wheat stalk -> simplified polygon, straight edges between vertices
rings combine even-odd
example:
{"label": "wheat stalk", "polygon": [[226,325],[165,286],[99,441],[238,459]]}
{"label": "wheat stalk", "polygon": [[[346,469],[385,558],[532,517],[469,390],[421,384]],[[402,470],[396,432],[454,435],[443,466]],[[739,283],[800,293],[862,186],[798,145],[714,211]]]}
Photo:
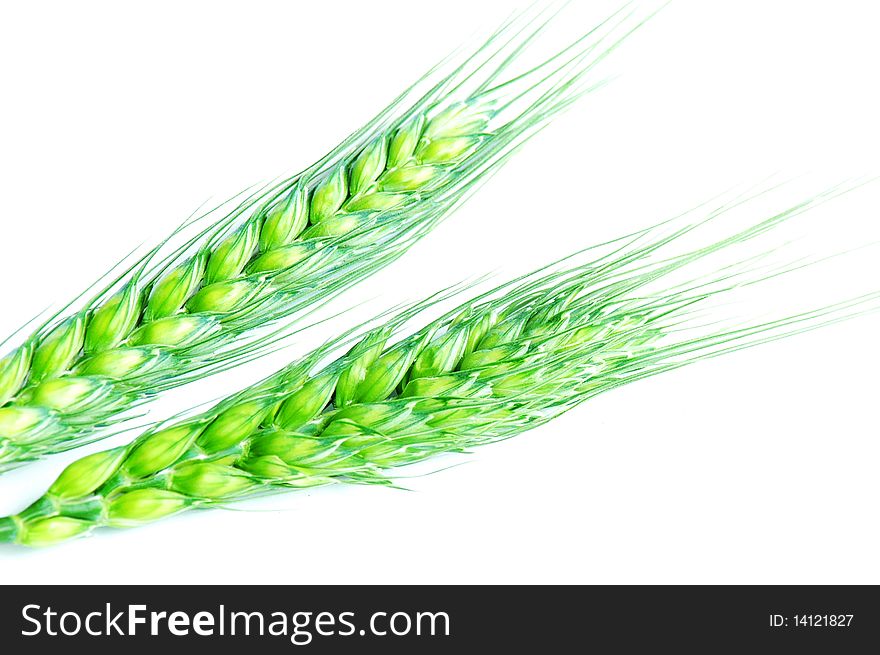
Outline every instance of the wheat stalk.
{"label": "wheat stalk", "polygon": [[[720,294],[801,268],[803,263],[759,273],[751,259],[717,268],[717,272],[650,290],[671,275],[686,273],[694,262],[764,233],[823,199],[818,197],[709,245],[668,257],[666,247],[706,222],[702,220],[658,237],[657,227],[607,244],[598,258],[592,250],[578,256],[589,261],[566,260],[476,298],[401,339],[405,326],[440,299],[429,300],[356,337],[342,336],[260,383],[223,401],[205,413],[156,426],[131,444],[86,456],[68,466],[42,498],[18,515],[0,519],[0,540],[39,547],[83,535],[101,526],[134,527],[193,508],[209,507],[256,495],[336,483],[393,484],[392,469],[514,436],[544,423],[596,395],[627,383],[703,360],[833,323],[880,308],[880,292],[775,320],[731,328],[693,326],[695,308]],[[328,356],[355,343],[346,354],[328,362]],[[698,332],[684,337],[689,326]]]}
{"label": "wheat stalk", "polygon": [[48,320],[0,362],[0,472],[45,455],[66,450],[99,437],[95,429],[116,422],[149,395],[232,366],[271,349],[275,338],[235,339],[248,331],[285,317],[290,319],[389,263],[434,226],[548,120],[588,90],[586,73],[630,32],[612,43],[607,40],[629,17],[610,19],[565,49],[521,75],[510,67],[540,30],[528,26],[528,16],[503,27],[469,58],[445,75],[430,74],[322,160],[304,172],[248,198],[218,220],[209,215],[194,226],[210,223],[167,255],[161,253],[164,243],[118,274],[81,307]]}

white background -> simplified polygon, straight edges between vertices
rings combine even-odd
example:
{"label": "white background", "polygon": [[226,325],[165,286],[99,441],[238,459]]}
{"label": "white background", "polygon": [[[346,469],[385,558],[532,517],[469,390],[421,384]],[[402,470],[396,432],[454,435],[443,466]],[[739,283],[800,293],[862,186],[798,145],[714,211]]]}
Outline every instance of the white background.
{"label": "white background", "polygon": [[[0,580],[7,583],[332,582],[879,583],[877,384],[880,322],[876,316],[706,363],[614,391],[527,435],[453,461],[467,465],[406,481],[412,492],[356,487],[328,488],[239,505],[237,510],[191,513],[136,530],[112,531],[45,551],[0,549]],[[132,247],[160,238],[199,204],[312,163],[456,45],[502,21],[517,4],[446,0],[424,3],[372,2],[6,3],[0,11],[0,143],[0,333],[5,335],[51,303],[72,297]],[[585,99],[526,147],[477,196],[405,257],[342,299],[338,306],[381,296],[381,306],[412,299],[473,274],[527,270],[562,254],[668,217],[735,185],[756,183],[769,175],[802,176],[797,189],[815,192],[850,176],[877,175],[880,147],[876,2],[710,1],[675,1],[601,67],[614,83]],[[876,183],[817,211],[813,224],[825,242],[855,245],[877,238],[880,198]],[[294,351],[170,394],[152,407],[156,418],[227,392],[281,366]],[[40,494],[69,460],[112,441],[11,472],[0,480],[0,513],[15,512]],[[841,298],[880,281],[871,257],[858,268],[786,283],[782,296]],[[570,35],[589,28],[619,3],[575,1],[560,21]]]}

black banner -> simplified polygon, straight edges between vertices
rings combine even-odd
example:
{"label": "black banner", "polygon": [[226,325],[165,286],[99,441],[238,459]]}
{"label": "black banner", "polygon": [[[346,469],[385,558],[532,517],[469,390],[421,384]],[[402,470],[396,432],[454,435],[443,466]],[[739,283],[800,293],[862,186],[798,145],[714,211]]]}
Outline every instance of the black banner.
{"label": "black banner", "polygon": [[7,653],[56,652],[75,644],[93,654],[122,652],[133,644],[170,648],[169,652],[230,640],[234,645],[265,653],[325,652],[444,653],[463,648],[513,649],[517,652],[575,652],[601,646],[614,652],[631,652],[649,645],[689,652],[712,652],[720,646],[777,649],[798,648],[800,652],[852,652],[877,643],[880,633],[880,600],[874,587],[631,586],[625,587],[396,587],[266,587],[244,586],[188,587],[78,587],[24,586],[4,588],[0,609],[0,642]]}

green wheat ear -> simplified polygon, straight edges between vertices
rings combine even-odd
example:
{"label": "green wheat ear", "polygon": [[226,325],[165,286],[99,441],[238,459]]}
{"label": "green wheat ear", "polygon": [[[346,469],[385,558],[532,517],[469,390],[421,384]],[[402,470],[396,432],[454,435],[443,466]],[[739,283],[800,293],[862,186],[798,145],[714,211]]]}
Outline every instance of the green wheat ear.
{"label": "green wheat ear", "polygon": [[380,114],[311,168],[241,201],[231,212],[217,219],[212,212],[171,236],[178,241],[198,226],[200,230],[167,255],[160,255],[164,242],[133,265],[111,275],[112,279],[72,314],[64,310],[36,330],[0,362],[0,472],[45,455],[63,451],[97,438],[96,429],[120,421],[126,412],[152,394],[225,369],[272,349],[279,336],[240,339],[245,332],[283,318],[291,320],[397,258],[469,195],[525,141],[574,100],[591,89],[586,80],[591,69],[626,36],[630,16],[615,15],[554,56],[519,75],[511,67],[542,28],[528,25],[533,16],[524,15],[501,28],[469,57],[446,73],[432,72],[384,109]]}
{"label": "green wheat ear", "polygon": [[[717,272],[690,278],[690,267],[704,258],[759,236],[830,196],[830,192],[795,206],[721,240],[677,254],[667,252],[672,243],[722,214],[726,205],[702,220],[671,229],[668,223],[590,249],[475,298],[406,336],[404,327],[446,296],[429,299],[364,333],[357,329],[332,341],[260,383],[225,400],[207,412],[155,427],[127,446],[89,455],[68,466],[43,497],[18,515],[0,519],[0,540],[37,547],[87,534],[99,526],[132,527],[190,509],[209,507],[256,495],[336,483],[393,484],[392,469],[505,439],[544,423],[596,395],[634,381],[705,359],[806,331],[880,309],[880,292],[780,319],[725,329],[696,320],[695,309],[715,297],[803,267],[801,262],[762,274],[747,260],[717,267]],[[348,351],[326,365],[329,354]]]}

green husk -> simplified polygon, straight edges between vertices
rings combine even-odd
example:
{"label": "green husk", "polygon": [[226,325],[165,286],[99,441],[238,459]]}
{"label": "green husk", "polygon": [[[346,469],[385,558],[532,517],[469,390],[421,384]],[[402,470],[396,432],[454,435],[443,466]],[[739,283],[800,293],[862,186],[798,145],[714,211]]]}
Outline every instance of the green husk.
{"label": "green husk", "polygon": [[[460,65],[440,67],[417,82],[371,121],[311,168],[242,199],[227,213],[225,206],[187,223],[170,238],[84,295],[40,326],[0,362],[0,471],[100,438],[99,429],[131,416],[126,413],[153,394],[228,368],[272,350],[283,335],[307,311],[397,258],[448,214],[548,120],[590,89],[587,73],[640,23],[627,27],[632,16],[618,13],[549,59],[522,74],[512,67],[544,25],[532,26],[540,16],[526,14],[507,23]],[[275,333],[243,338],[244,333],[287,318]]]}
{"label": "green husk", "polygon": [[39,546],[87,534],[97,527],[131,527],[194,508],[206,508],[257,495],[338,483],[394,485],[394,469],[508,438],[545,423],[589,399],[624,384],[710,358],[827,325],[880,308],[880,292],[788,316],[726,328],[698,320],[696,311],[731,291],[803,268],[803,261],[762,272],[751,258],[716,267],[712,273],[691,276],[690,268],[711,255],[756,238],[838,192],[832,191],[790,208],[723,239],[677,253],[667,252],[676,242],[727,211],[726,205],[695,223],[661,225],[593,248],[481,295],[409,334],[405,328],[450,294],[429,299],[375,327],[344,334],[258,384],[223,401],[206,412],[157,426],[126,447],[91,455],[69,465],[46,495],[16,516],[0,519],[0,541]]}

